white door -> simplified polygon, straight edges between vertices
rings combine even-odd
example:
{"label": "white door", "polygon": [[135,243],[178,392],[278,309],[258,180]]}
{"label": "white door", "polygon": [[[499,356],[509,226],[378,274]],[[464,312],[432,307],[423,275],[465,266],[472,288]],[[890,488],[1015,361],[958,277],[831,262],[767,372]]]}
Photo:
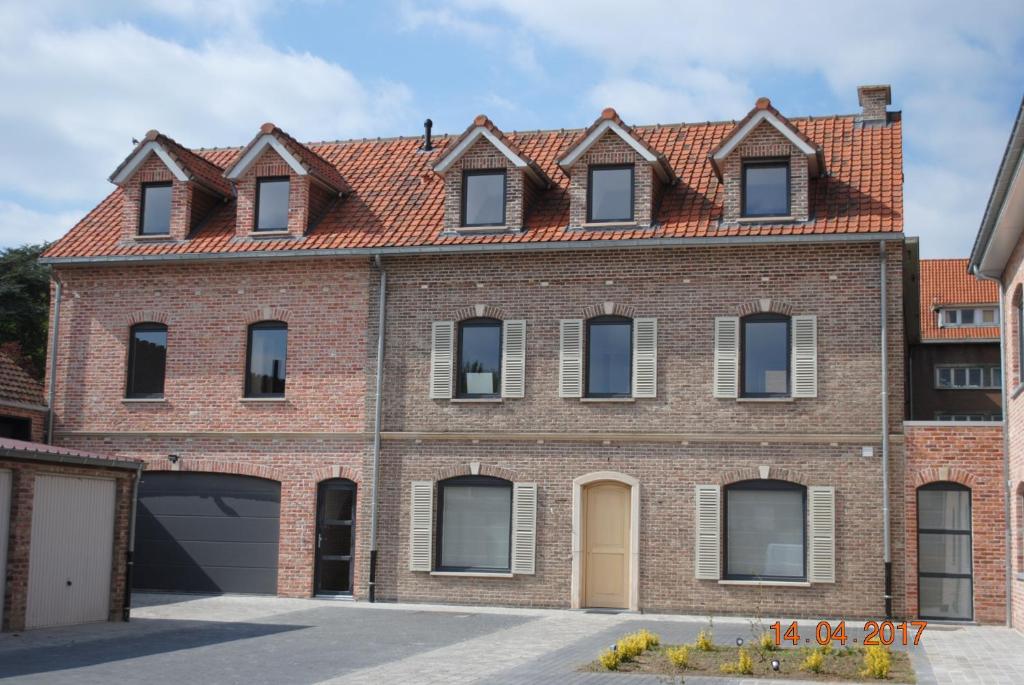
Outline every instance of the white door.
{"label": "white door", "polygon": [[26,627],[30,628],[104,621],[108,620],[115,516],[115,480],[53,476],[36,476],[35,483],[31,532]]}
{"label": "white door", "polygon": [[4,606],[4,597],[6,589],[6,556],[8,545],[9,521],[9,515],[11,507],[11,472],[7,470],[0,470],[0,621],[2,621]]}

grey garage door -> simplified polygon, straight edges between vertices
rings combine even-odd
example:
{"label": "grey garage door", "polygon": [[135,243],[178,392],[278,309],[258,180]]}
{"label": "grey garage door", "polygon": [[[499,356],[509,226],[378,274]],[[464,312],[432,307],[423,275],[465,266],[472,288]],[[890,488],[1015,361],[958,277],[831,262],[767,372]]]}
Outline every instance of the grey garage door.
{"label": "grey garage door", "polygon": [[253,477],[222,474],[158,472],[143,474],[139,490],[133,587],[140,589],[189,592],[276,593],[280,505],[280,485],[276,482]]}

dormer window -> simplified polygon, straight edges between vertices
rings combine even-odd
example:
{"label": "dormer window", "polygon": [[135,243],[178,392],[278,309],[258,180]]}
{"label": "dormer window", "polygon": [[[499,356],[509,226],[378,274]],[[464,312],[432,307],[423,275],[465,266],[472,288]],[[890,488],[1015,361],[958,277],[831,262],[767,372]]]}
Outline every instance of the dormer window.
{"label": "dormer window", "polygon": [[139,235],[170,235],[172,182],[160,182],[142,184],[142,205],[140,213],[141,219],[139,230]]}
{"label": "dormer window", "polygon": [[495,170],[468,170],[463,172],[462,207],[462,226],[469,227],[494,226],[504,226],[506,222],[506,169]]}
{"label": "dormer window", "polygon": [[288,213],[290,182],[288,177],[259,178],[257,182],[256,207],[256,231],[288,231]]}
{"label": "dormer window", "polygon": [[624,222],[632,222],[634,218],[634,164],[624,165],[597,165],[589,167],[587,207],[587,223]]}
{"label": "dormer window", "polygon": [[790,197],[790,165],[788,160],[766,160],[748,161],[744,160],[742,168],[742,217],[782,217],[789,216],[791,212]]}

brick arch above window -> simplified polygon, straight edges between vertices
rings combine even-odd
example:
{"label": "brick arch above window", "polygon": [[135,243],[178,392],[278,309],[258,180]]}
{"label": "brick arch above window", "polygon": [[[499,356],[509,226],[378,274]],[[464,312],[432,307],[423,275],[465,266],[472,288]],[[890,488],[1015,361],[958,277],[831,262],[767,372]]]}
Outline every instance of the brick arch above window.
{"label": "brick arch above window", "polygon": [[167,471],[200,472],[251,476],[279,482],[284,481],[284,472],[280,469],[269,466],[236,461],[188,458],[182,457],[176,464],[172,464],[168,461],[155,464],[147,464],[144,471]]}
{"label": "brick arch above window", "polygon": [[513,482],[517,481],[517,475],[515,471],[497,466],[474,462],[449,467],[435,471],[432,477],[433,481],[440,481],[455,477],[477,475],[494,477]]}
{"label": "brick arch above window", "polygon": [[769,313],[778,314],[786,316],[792,316],[794,309],[792,305],[784,301],[772,298],[761,298],[742,304],[737,310],[737,316],[744,317],[750,315],[762,313]]}
{"label": "brick arch above window", "polygon": [[590,319],[595,317],[612,315],[621,316],[628,318],[636,318],[637,314],[636,309],[630,305],[626,305],[609,301],[589,306],[585,308],[582,314],[584,319]]}
{"label": "brick arch above window", "polygon": [[128,314],[127,325],[132,326],[144,323],[157,323],[165,325],[169,325],[170,317],[167,313],[156,310],[138,310]]}
{"label": "brick arch above window", "polygon": [[249,312],[246,321],[249,325],[265,321],[280,321],[285,323],[289,323],[290,313],[285,307],[262,306],[254,309]]}
{"label": "brick arch above window", "polygon": [[919,470],[915,473],[914,480],[914,485],[915,489],[931,483],[940,482],[953,482],[964,486],[973,489],[976,482],[975,476],[970,472],[958,467],[951,467],[943,466],[941,467],[931,467]]}
{"label": "brick arch above window", "polygon": [[785,481],[807,487],[809,483],[803,474],[793,470],[772,466],[761,465],[728,471],[722,474],[719,479],[718,484],[724,486],[743,481],[754,480],[772,480]]}
{"label": "brick arch above window", "polygon": [[313,480],[318,483],[328,480],[339,479],[345,479],[360,485],[360,474],[350,466],[342,465],[323,466],[313,473]]}
{"label": "brick arch above window", "polygon": [[456,322],[476,318],[490,318],[500,320],[507,320],[508,316],[504,309],[496,306],[484,304],[476,304],[470,306],[464,307],[454,312],[452,319]]}

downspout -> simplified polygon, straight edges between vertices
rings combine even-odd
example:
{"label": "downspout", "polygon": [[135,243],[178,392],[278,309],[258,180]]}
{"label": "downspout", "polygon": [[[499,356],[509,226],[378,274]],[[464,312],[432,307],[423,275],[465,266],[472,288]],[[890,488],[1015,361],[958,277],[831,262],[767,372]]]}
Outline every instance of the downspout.
{"label": "downspout", "polygon": [[139,463],[135,475],[132,491],[131,509],[129,522],[128,541],[128,547],[126,555],[126,561],[124,595],[122,614],[122,619],[126,622],[130,621],[130,614],[132,594],[132,587],[137,506],[139,487],[145,463]]}
{"label": "downspout", "polygon": [[368,599],[371,603],[375,602],[375,593],[377,558],[378,489],[380,464],[382,405],[382,392],[384,365],[387,281],[387,273],[383,266],[380,255],[374,255],[374,263],[380,274],[378,310],[378,331],[376,369],[375,409],[374,418],[370,528],[370,562],[368,592]]}
{"label": "downspout", "polygon": [[1011,506],[1012,497],[1009,464],[1009,440],[1007,414],[1008,410],[1008,401],[1006,385],[1007,363],[1007,354],[1005,332],[1005,310],[1004,306],[1005,290],[1003,282],[999,279],[982,274],[976,265],[972,271],[976,278],[996,282],[999,290],[1000,360],[1003,377],[1000,390],[1001,398],[1003,453],[1005,526],[1006,611],[1006,625],[1012,628],[1013,603],[1012,598],[1013,592]]}
{"label": "downspout", "polygon": [[54,310],[53,327],[51,333],[51,343],[49,373],[48,404],[46,440],[48,444],[53,444],[54,416],[54,409],[56,389],[57,356],[58,350],[60,316],[62,300],[63,283],[55,273],[53,277],[56,284],[54,303]]}
{"label": "downspout", "polygon": [[880,326],[881,348],[881,387],[882,453],[882,491],[884,591],[885,614],[887,618],[892,618],[892,572],[890,518],[889,436],[888,345],[887,316],[887,254],[885,241],[880,241]]}

